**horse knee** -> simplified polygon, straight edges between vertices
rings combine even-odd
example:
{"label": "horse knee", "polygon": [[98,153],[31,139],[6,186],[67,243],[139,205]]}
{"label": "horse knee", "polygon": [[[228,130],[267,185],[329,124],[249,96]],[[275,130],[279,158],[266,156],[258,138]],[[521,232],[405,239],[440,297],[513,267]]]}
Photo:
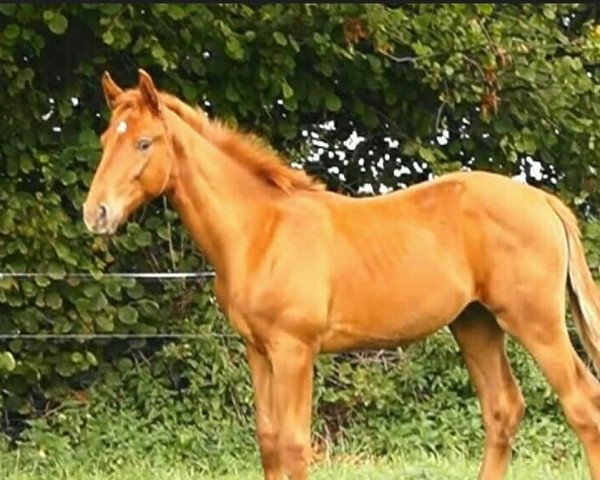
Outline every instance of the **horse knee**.
{"label": "horse knee", "polygon": [[283,439],[280,443],[280,451],[281,457],[285,470],[292,474],[296,472],[303,472],[309,467],[311,452],[310,442],[303,441],[298,439],[289,438],[287,439]]}
{"label": "horse knee", "polygon": [[273,430],[259,430],[257,433],[257,438],[262,450],[272,451],[277,449],[277,440],[278,434]]}
{"label": "horse knee", "polygon": [[271,467],[279,463],[278,440],[278,434],[276,430],[270,427],[264,426],[259,426],[257,429],[257,438],[260,450],[262,463],[264,467]]}

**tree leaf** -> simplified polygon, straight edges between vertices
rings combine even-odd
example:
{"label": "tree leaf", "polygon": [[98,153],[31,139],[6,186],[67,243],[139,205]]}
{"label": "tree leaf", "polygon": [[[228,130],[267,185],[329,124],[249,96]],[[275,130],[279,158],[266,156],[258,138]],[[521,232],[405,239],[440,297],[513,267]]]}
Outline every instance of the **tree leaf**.
{"label": "tree leaf", "polygon": [[1,13],[6,16],[10,16],[14,14],[16,8],[16,4],[0,4],[0,13]]}
{"label": "tree leaf", "polygon": [[422,146],[421,145],[418,149],[419,156],[424,160],[429,163],[434,163],[436,159],[432,149]]}
{"label": "tree leaf", "polygon": [[132,325],[136,323],[138,318],[138,311],[132,307],[127,305],[119,308],[118,311],[118,317],[120,321],[124,324],[128,325]]}
{"label": "tree leaf", "polygon": [[8,25],[7,25],[3,32],[3,36],[8,40],[14,40],[18,38],[20,33],[20,28],[17,24],[12,23]]}
{"label": "tree leaf", "polygon": [[98,361],[94,354],[92,352],[88,351],[86,351],[85,354],[85,358],[88,363],[93,366],[97,366],[98,365]]}
{"label": "tree leaf", "polygon": [[70,185],[74,184],[77,180],[77,176],[75,172],[70,170],[64,172],[61,176],[61,182],[65,185]]}
{"label": "tree leaf", "polygon": [[71,377],[77,370],[76,366],[68,359],[61,359],[55,366],[55,370],[63,377]]}
{"label": "tree leaf", "polygon": [[76,364],[82,363],[84,359],[84,356],[79,352],[73,352],[71,355],[71,361]]}
{"label": "tree leaf", "polygon": [[[56,262],[50,262],[48,266],[47,272],[49,277],[54,280],[60,280],[65,278],[66,274],[65,269],[63,265]],[[39,285],[42,286],[44,285]]]}
{"label": "tree leaf", "polygon": [[276,43],[281,46],[286,46],[288,42],[284,34],[278,31],[277,31],[273,33],[273,39],[274,37]]}
{"label": "tree leaf", "polygon": [[55,34],[59,35],[63,34],[66,30],[68,26],[68,22],[67,18],[63,15],[59,13],[55,13],[49,21],[48,24],[49,29]]}
{"label": "tree leaf", "polygon": [[244,52],[243,48],[241,44],[237,38],[232,36],[226,41],[226,53],[233,59],[238,60],[242,60],[244,57]]}
{"label": "tree leaf", "polygon": [[294,90],[292,88],[286,80],[283,80],[281,85],[282,87],[282,93],[284,98],[287,99],[291,98],[294,94]]}
{"label": "tree leaf", "polygon": [[106,30],[102,35],[102,39],[105,44],[110,46],[111,45],[113,44],[114,40],[114,36],[112,32],[112,30]]}
{"label": "tree leaf", "polygon": [[15,369],[16,365],[16,362],[11,352],[5,351],[0,353],[0,371],[7,371],[9,372]]}
{"label": "tree leaf", "polygon": [[62,298],[55,292],[50,292],[45,295],[44,303],[45,301],[46,306],[47,306],[54,310],[57,310],[61,308],[63,304]]}
{"label": "tree leaf", "polygon": [[114,329],[114,323],[112,317],[106,314],[99,314],[94,316],[94,320],[100,331],[105,332],[112,332]]}
{"label": "tree leaf", "polygon": [[110,283],[109,283],[105,286],[105,290],[108,296],[112,299],[117,301],[122,300],[122,297],[121,286],[118,282],[114,281]]}
{"label": "tree leaf", "polygon": [[129,358],[125,357],[118,360],[117,365],[118,369],[123,373],[125,373],[129,371],[133,368],[133,361]]}
{"label": "tree leaf", "polygon": [[336,112],[340,110],[342,106],[342,104],[341,100],[337,95],[333,93],[330,93],[326,95],[325,100],[325,105],[327,109],[333,112]]}

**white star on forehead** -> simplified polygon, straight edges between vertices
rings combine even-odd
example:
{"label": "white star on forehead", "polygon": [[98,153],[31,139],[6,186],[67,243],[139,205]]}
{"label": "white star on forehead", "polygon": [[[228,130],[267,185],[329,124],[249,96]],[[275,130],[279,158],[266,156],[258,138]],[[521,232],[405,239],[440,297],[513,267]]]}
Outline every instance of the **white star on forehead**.
{"label": "white star on forehead", "polygon": [[120,121],[117,127],[117,132],[120,134],[126,133],[128,126],[126,122],[122,120],[123,121]]}

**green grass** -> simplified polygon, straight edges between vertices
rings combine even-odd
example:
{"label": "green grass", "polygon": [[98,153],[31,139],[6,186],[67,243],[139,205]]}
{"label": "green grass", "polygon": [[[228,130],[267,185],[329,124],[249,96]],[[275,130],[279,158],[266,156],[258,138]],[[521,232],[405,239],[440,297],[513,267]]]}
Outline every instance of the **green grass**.
{"label": "green grass", "polygon": [[[30,464],[22,465],[14,455],[9,456],[5,454],[0,457],[0,478],[7,480],[164,480],[263,480],[256,465],[240,465],[232,466],[230,474],[214,476],[198,472],[185,465],[167,465],[155,460],[132,459],[129,463],[119,465],[95,465],[92,458],[89,465],[50,463],[45,467]],[[412,457],[407,455],[403,458],[396,458],[392,460],[357,459],[351,460],[330,460],[314,465],[311,471],[311,480],[387,480],[397,478],[405,480],[464,480],[476,478],[478,461],[464,458],[447,459],[421,456]],[[586,467],[569,461],[559,464],[541,459],[534,460],[514,460],[506,480],[585,480],[589,479]]]}

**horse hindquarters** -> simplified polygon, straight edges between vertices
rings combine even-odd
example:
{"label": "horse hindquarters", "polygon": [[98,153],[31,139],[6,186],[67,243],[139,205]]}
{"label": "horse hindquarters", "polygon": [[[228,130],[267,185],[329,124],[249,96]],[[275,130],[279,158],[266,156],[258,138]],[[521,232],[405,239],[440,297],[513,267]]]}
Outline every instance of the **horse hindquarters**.
{"label": "horse hindquarters", "polygon": [[542,194],[536,209],[536,218],[526,216],[534,225],[520,224],[519,212],[510,219],[511,227],[503,236],[511,241],[499,241],[496,262],[486,285],[484,302],[495,315],[501,328],[514,337],[531,353],[557,394],[569,423],[583,444],[593,480],[600,480],[600,385],[578,357],[570,341],[565,321],[565,289],[568,273],[570,278],[570,288],[573,289],[573,279],[583,280],[583,285],[575,285],[576,296],[575,313],[589,316],[580,320],[585,343],[594,345],[590,352],[593,358],[598,350],[597,339],[589,333],[598,331],[597,311],[598,296],[586,266],[573,215],[558,199]]}

